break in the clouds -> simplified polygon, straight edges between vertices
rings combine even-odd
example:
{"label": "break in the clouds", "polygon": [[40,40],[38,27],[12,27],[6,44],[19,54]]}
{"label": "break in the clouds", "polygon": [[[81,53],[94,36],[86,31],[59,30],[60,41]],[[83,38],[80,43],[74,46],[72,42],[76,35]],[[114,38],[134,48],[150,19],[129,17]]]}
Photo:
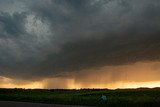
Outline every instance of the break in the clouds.
{"label": "break in the clouds", "polygon": [[[36,79],[41,79],[51,77],[64,77],[68,78],[73,77],[79,78],[77,76],[81,70],[82,77],[86,73],[85,69],[98,69],[105,66],[117,66],[133,64],[137,62],[154,61],[160,61],[160,0],[0,0],[0,75],[5,77],[27,79],[31,80]],[[92,71],[87,71],[91,74],[92,74]],[[115,74],[115,78],[119,77]],[[108,73],[109,75],[112,71]]]}

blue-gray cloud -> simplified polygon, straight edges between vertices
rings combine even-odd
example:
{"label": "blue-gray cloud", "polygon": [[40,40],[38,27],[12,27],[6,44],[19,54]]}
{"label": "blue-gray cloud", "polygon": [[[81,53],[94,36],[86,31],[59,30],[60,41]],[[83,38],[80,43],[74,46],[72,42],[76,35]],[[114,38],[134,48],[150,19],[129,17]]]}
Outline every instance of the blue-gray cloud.
{"label": "blue-gray cloud", "polygon": [[[32,1],[24,0],[20,1],[16,0],[14,4],[18,3],[22,4],[22,7],[14,7],[14,12],[5,11],[0,8],[0,47],[0,74],[6,76],[24,78],[30,77],[43,78],[50,76],[64,76],[69,75],[73,72],[84,69],[109,65],[118,65],[134,63],[140,61],[155,61],[160,59],[160,19],[160,1],[158,0],[119,0],[47,0],[36,0]],[[7,1],[2,4],[8,5],[11,1]]]}

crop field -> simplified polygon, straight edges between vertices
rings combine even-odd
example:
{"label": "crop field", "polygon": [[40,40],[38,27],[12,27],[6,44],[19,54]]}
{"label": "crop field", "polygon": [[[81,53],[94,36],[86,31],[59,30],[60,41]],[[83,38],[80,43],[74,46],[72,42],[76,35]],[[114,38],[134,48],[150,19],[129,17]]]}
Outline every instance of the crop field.
{"label": "crop field", "polygon": [[[0,89],[0,100],[3,101],[20,101],[27,102],[46,103],[60,104],[71,105],[76,105],[95,106],[119,106],[117,107],[124,106],[122,107],[127,106],[125,107],[132,106],[146,106],[156,106],[160,105],[160,88],[155,88],[151,89],[147,88],[140,88],[136,89],[118,89],[114,90],[102,89],[83,89],[77,90],[57,89],[11,89]],[[101,99],[102,94],[103,95],[105,95],[107,99],[105,101]]]}

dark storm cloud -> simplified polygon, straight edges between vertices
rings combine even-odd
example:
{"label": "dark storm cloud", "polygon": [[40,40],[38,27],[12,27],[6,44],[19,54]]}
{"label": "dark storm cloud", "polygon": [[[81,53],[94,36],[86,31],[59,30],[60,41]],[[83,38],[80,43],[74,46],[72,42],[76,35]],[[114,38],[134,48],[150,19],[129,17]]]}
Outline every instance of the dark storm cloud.
{"label": "dark storm cloud", "polygon": [[[0,28],[1,32],[0,39],[0,53],[1,75],[13,77],[26,78],[30,77],[31,79],[35,77],[37,78],[55,76],[66,76],[71,75],[77,71],[90,68],[111,65],[118,65],[129,64],[141,61],[155,61],[160,59],[160,11],[160,1],[158,0],[109,0],[40,0],[28,1],[25,0],[20,2],[24,5],[23,12],[15,13],[11,15],[2,11],[0,15]],[[17,11],[19,11],[18,7]]]}
{"label": "dark storm cloud", "polygon": [[0,28],[1,35],[0,33],[1,38],[9,36],[9,37],[18,36],[23,33],[25,33],[24,22],[25,17],[26,17],[25,13],[20,13],[22,14],[17,13],[14,13],[11,17],[11,15],[7,13],[3,13],[3,11],[0,15],[0,26],[1,30]]}

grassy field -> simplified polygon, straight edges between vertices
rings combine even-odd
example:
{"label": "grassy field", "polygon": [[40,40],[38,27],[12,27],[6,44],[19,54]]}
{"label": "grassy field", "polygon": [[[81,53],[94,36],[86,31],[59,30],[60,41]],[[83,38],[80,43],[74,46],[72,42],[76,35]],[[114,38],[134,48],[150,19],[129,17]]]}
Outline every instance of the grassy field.
{"label": "grassy field", "polygon": [[[159,106],[160,104],[160,88],[155,88],[151,89],[145,88],[141,88],[137,89],[118,89],[114,90],[100,89],[91,89],[71,90],[67,90],[51,89],[52,90],[41,89],[0,89],[0,100],[3,101],[19,101],[32,102],[49,103],[60,104],[75,105],[79,105],[98,106],[119,106],[117,107],[124,106],[122,107],[127,106],[125,107],[132,106],[146,106]],[[107,96],[107,100],[106,101],[102,101],[101,98],[101,96],[102,94]]]}

